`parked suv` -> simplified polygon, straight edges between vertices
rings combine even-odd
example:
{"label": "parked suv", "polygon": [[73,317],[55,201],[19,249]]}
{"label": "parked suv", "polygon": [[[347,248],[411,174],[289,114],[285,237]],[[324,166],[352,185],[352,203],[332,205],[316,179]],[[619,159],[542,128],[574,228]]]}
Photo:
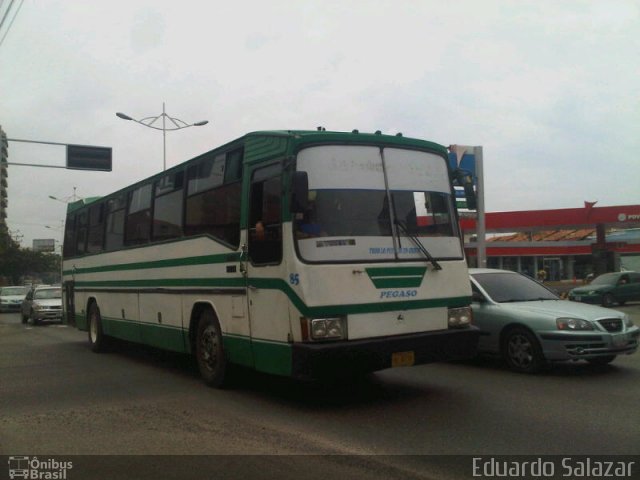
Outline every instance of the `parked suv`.
{"label": "parked suv", "polygon": [[22,323],[27,323],[29,319],[35,325],[42,321],[55,321],[62,322],[62,291],[60,287],[40,286],[30,290],[23,302],[21,307]]}

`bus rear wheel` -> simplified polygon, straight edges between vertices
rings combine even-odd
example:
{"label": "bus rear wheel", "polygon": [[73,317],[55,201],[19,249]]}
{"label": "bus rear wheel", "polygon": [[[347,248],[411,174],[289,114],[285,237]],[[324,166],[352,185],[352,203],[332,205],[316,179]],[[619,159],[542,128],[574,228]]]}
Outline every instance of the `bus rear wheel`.
{"label": "bus rear wheel", "polygon": [[224,386],[227,372],[227,364],[223,347],[221,329],[219,323],[210,309],[204,309],[200,315],[197,329],[195,349],[196,357],[200,373],[205,383],[210,387],[220,388]]}
{"label": "bus rear wheel", "polygon": [[100,311],[96,302],[92,302],[89,308],[88,319],[88,338],[91,350],[94,352],[99,353],[105,351],[108,345],[108,337],[103,332]]}

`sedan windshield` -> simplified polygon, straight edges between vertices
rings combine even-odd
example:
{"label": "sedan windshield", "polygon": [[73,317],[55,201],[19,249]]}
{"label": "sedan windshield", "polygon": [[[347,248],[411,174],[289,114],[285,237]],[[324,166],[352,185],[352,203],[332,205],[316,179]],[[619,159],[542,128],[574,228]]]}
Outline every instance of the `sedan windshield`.
{"label": "sedan windshield", "polygon": [[594,279],[591,283],[593,285],[615,285],[620,275],[616,273],[609,273],[611,274],[607,274],[601,275]]}
{"label": "sedan windshield", "polygon": [[506,273],[478,273],[472,275],[493,301],[500,303],[545,300],[556,300],[559,298],[548,289],[531,279],[519,274],[504,272]]}
{"label": "sedan windshield", "polygon": [[61,298],[61,290],[57,289],[42,289],[44,290],[39,290],[35,291],[34,295],[34,299],[40,300],[45,299],[52,299]]}
{"label": "sedan windshield", "polygon": [[17,295],[26,295],[26,287],[8,287],[0,289],[0,295],[4,296]]}

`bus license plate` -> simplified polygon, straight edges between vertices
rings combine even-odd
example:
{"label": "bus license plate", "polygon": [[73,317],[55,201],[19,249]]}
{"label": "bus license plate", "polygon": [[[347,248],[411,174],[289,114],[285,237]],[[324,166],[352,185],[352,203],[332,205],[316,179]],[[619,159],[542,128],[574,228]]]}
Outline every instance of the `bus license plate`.
{"label": "bus license plate", "polygon": [[398,352],[392,353],[392,367],[396,367],[413,366],[415,362],[415,355],[413,351],[406,351],[404,352]]}

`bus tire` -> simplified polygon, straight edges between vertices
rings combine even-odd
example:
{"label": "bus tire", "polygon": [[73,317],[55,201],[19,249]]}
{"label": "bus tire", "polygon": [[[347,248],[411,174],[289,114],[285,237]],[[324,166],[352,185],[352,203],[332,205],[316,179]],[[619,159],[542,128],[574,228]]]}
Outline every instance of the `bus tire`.
{"label": "bus tire", "polygon": [[108,345],[108,337],[103,332],[100,311],[96,302],[92,302],[89,307],[88,312],[88,338],[90,347],[92,351],[97,353],[104,352]]}
{"label": "bus tire", "polygon": [[207,308],[202,311],[198,321],[195,345],[195,351],[198,367],[203,381],[209,386],[216,388],[224,387],[227,370],[227,363],[223,347],[221,330],[220,326],[211,309]]}

